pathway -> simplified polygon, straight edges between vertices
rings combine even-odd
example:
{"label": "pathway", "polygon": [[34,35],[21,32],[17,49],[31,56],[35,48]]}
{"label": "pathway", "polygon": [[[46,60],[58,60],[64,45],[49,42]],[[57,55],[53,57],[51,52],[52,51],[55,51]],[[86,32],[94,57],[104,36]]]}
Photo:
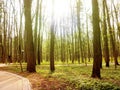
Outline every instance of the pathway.
{"label": "pathway", "polygon": [[3,71],[0,71],[0,90],[32,90],[31,87],[29,80],[25,78],[18,75]]}

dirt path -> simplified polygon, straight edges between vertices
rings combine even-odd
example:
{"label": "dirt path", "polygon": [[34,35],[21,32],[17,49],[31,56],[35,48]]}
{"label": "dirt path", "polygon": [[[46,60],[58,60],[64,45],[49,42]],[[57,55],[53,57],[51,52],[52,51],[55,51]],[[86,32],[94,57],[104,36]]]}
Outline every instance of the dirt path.
{"label": "dirt path", "polygon": [[31,87],[31,86],[28,79],[22,77],[18,75],[3,71],[0,71],[0,90],[32,90]]}
{"label": "dirt path", "polygon": [[[47,75],[49,76],[42,76],[41,74],[37,73],[30,73],[23,71],[25,72],[17,72],[12,69],[17,67],[16,66],[12,66],[12,67],[8,65],[4,64],[0,64],[0,84],[0,90],[75,90],[71,88],[73,87],[70,87],[70,85],[68,82],[63,79],[54,78],[54,77]],[[12,76],[8,74],[2,75],[3,72],[6,73],[10,72],[10,74],[13,73],[15,74],[11,74],[16,76],[17,73],[18,77],[24,77],[28,79],[26,80],[29,80],[31,84],[31,87],[33,89],[28,88],[30,87],[30,84],[29,86],[27,85],[27,88],[26,85],[23,87],[26,87],[26,88],[23,89],[23,88],[21,89],[17,87],[21,86],[21,87],[25,84],[22,85],[21,85],[22,81],[24,83],[24,81],[19,78],[16,79],[16,78],[13,77],[15,76]],[[7,79],[6,84],[3,85],[5,86],[1,85],[2,82],[1,81],[4,81],[6,78],[6,81]],[[13,86],[13,87],[16,88],[14,87],[18,88],[16,89],[10,88],[8,88]],[[4,86],[7,87],[7,88],[4,88]],[[14,81],[16,83],[13,83]],[[66,88],[68,88],[69,86],[69,89]],[[9,84],[11,85],[7,85]],[[4,72],[5,71],[7,72]],[[12,84],[13,84],[15,85],[13,85]]]}

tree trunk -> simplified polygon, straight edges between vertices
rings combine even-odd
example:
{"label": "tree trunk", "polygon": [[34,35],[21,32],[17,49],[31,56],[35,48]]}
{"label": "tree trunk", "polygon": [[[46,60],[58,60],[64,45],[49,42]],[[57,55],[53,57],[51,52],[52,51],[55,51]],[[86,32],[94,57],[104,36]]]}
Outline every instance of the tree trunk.
{"label": "tree trunk", "polygon": [[25,10],[24,15],[25,13],[25,24],[26,38],[26,44],[25,42],[26,46],[26,48],[27,52],[26,50],[27,56],[27,71],[32,72],[36,72],[35,63],[36,65],[35,61],[36,62],[34,58],[34,46],[33,42],[32,27],[31,12],[31,6],[32,0],[27,1],[29,0],[24,0],[24,4]]}
{"label": "tree trunk", "polygon": [[6,12],[4,12],[4,40],[3,51],[3,55],[2,62],[5,63],[6,59],[6,33],[7,35],[6,30]]}
{"label": "tree trunk", "polygon": [[104,47],[104,54],[106,65],[106,67],[109,67],[109,61],[110,61],[109,57],[109,53],[108,42],[107,31],[106,18],[105,5],[105,0],[103,0],[103,33]]}
{"label": "tree trunk", "polygon": [[40,33],[41,29],[41,24],[42,26],[41,22],[42,14],[42,0],[41,0],[40,4],[40,8],[39,19],[39,26],[38,39],[38,65],[40,65],[42,60],[42,34]]}
{"label": "tree trunk", "polygon": [[0,63],[2,59],[2,51],[3,53],[2,48],[2,31],[1,20],[0,23]]}
{"label": "tree trunk", "polygon": [[55,26],[51,25],[51,32],[50,45],[50,68],[51,72],[54,72],[55,71],[54,60],[54,36],[55,38],[54,33],[54,27]]}
{"label": "tree trunk", "polygon": [[116,9],[115,5],[113,0],[112,3],[114,8],[116,21],[117,27],[117,32],[120,39],[120,27],[118,14],[117,7]]}
{"label": "tree trunk", "polygon": [[83,49],[82,42],[81,31],[80,24],[81,26],[80,21],[80,0],[78,0],[77,5],[77,26],[79,34],[79,40],[78,38],[79,43],[78,41],[80,50],[80,55],[82,60],[82,64],[84,62]]}
{"label": "tree trunk", "polygon": [[115,69],[117,67],[118,61],[117,59],[118,57],[117,58],[118,54],[117,56],[116,44],[115,40],[113,36],[114,32],[112,31],[111,22],[110,24],[110,19],[109,12],[106,0],[105,1],[105,5],[107,13],[107,19],[108,25],[109,29],[108,27],[110,36],[110,40],[112,47],[112,49],[113,53],[112,51],[115,63]]}
{"label": "tree trunk", "polygon": [[37,0],[36,3],[37,7],[36,5],[36,13],[35,22],[34,35],[34,57],[35,55],[34,59],[37,60],[37,44],[38,46],[37,41],[37,34],[38,26],[38,22],[39,10],[39,0]]}
{"label": "tree trunk", "polygon": [[99,19],[99,15],[98,2],[97,0],[92,0],[92,8],[93,14],[92,12],[93,24],[93,49],[94,57],[93,66],[92,73],[92,77],[97,78],[101,78],[100,69],[100,61],[102,61],[102,55],[101,48],[100,33]]}
{"label": "tree trunk", "polygon": [[90,41],[88,29],[88,16],[86,12],[86,23],[87,35],[87,44],[88,52],[87,50],[88,58],[89,63],[90,61]]}
{"label": "tree trunk", "polygon": [[[51,21],[50,34],[50,68],[51,72],[54,72],[55,71],[54,60],[54,49],[55,43],[54,45],[55,41],[55,37],[54,24],[54,17],[53,19],[54,15],[54,10],[52,9],[52,14]],[[52,8],[55,8],[54,7],[54,0],[52,1],[53,3]]]}

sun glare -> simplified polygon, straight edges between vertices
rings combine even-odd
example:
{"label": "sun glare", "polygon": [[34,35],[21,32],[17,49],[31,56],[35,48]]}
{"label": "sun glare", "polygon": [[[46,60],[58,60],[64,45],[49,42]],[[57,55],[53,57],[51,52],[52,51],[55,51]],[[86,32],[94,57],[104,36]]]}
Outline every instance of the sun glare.
{"label": "sun glare", "polygon": [[52,10],[53,12],[55,21],[57,19],[58,19],[66,17],[70,14],[70,5],[73,6],[74,6],[75,1],[73,0],[54,0],[54,2],[51,1],[53,0],[44,0],[47,2],[44,2],[45,10],[45,15],[46,13],[47,17],[50,17],[52,14]]}
{"label": "sun glare", "polygon": [[82,0],[82,3],[85,9],[90,9],[92,7],[91,3],[92,5],[92,1],[90,0]]}
{"label": "sun glare", "polygon": [[[71,13],[71,6],[73,8],[74,7],[75,9],[76,5],[75,7],[76,3],[76,0],[44,0],[44,4],[45,10],[44,12],[47,18],[48,16],[50,18],[52,14],[52,12],[53,10],[54,18],[56,20],[68,17]],[[91,0],[81,0],[84,7],[85,9],[86,7],[86,11],[87,10],[91,8]]]}
{"label": "sun glare", "polygon": [[54,5],[54,12],[55,18],[57,18],[61,17],[61,19],[64,15],[64,17],[69,14],[70,10],[70,3],[69,5],[70,1],[71,0],[55,0]]}

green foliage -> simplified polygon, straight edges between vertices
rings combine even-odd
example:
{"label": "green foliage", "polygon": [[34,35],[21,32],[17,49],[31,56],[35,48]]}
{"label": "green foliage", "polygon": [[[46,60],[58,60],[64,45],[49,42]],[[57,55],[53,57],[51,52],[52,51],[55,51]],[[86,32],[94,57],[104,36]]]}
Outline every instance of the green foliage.
{"label": "green foliage", "polygon": [[80,90],[120,90],[120,87],[118,87],[109,83],[105,82],[95,82],[97,81],[93,82],[91,81],[89,82],[77,82],[76,85],[75,89]]}
{"label": "green foliage", "polygon": [[49,66],[45,65],[37,66],[37,69],[38,73],[42,74],[43,75],[47,78],[50,77],[54,77],[54,78],[66,80],[70,85],[71,86],[67,86],[66,90],[120,90],[120,85],[119,87],[120,83],[119,83],[120,81],[120,73],[119,71],[120,67],[118,67],[115,71],[114,66],[112,66],[109,68],[103,67],[102,71],[101,69],[102,75],[103,78],[101,80],[97,79],[95,79],[91,78],[91,75],[92,65],[88,65],[87,67],[84,65],[75,65],[77,64],[73,65],[72,64],[70,65],[56,65],[56,69],[55,73],[49,73]]}
{"label": "green foliage", "polygon": [[[59,63],[58,61],[56,67],[56,71],[53,73],[52,74],[49,70],[49,65],[47,65],[47,63],[43,65],[38,65],[37,68],[37,72],[39,73],[47,79],[48,78],[57,78],[59,80],[63,80],[67,83],[69,83],[69,85],[64,89],[67,90],[120,90],[120,67],[119,65],[115,71],[114,66],[115,65],[113,65],[108,68],[107,68],[103,66],[103,69],[101,70],[102,78],[101,80],[97,79],[95,79],[91,78],[91,74],[92,66],[90,63],[87,67],[83,64],[79,64],[81,65],[76,64],[64,65],[66,64],[62,65],[58,65]],[[9,68],[13,70],[15,71],[13,72],[20,72],[20,70],[19,63],[17,63],[9,65]],[[24,71],[26,70],[26,63],[21,64],[23,65]]]}

